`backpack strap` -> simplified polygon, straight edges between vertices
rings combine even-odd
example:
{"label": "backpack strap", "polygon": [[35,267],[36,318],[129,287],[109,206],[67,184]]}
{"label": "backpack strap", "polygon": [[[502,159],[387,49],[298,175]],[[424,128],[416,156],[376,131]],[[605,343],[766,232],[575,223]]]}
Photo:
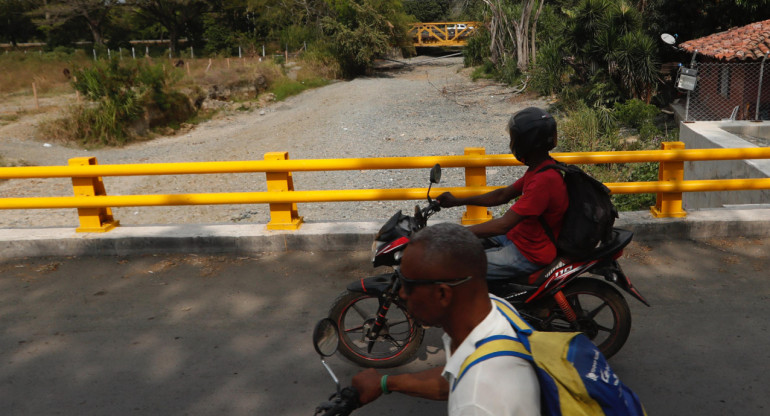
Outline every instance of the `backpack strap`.
{"label": "backpack strap", "polygon": [[476,351],[467,357],[461,366],[457,376],[452,387],[453,391],[460,380],[471,367],[490,358],[501,356],[513,356],[525,359],[532,362],[531,347],[528,338],[535,330],[508,304],[498,299],[491,298],[496,308],[509,322],[516,333],[518,337],[514,337],[503,335],[497,335],[488,337],[476,343]]}
{"label": "backpack strap", "polygon": [[[491,298],[497,309],[499,311],[504,315],[514,328],[517,334],[530,335],[534,332],[534,328],[522,318],[512,306],[496,298]],[[528,345],[525,346],[529,349]]]}
{"label": "backpack strap", "polygon": [[[562,176],[567,173],[569,169],[568,165],[553,159],[555,163],[546,166],[538,170],[537,173],[541,173],[545,171],[550,169],[554,169],[562,172]],[[541,215],[537,217],[539,221],[546,234],[553,244],[557,247],[558,252],[558,246],[557,241],[555,237],[551,228],[545,220],[544,216]]]}
{"label": "backpack strap", "polygon": [[501,335],[497,335],[483,339],[475,344],[477,349],[465,359],[452,386],[452,392],[454,390],[467,371],[475,365],[491,358],[502,356],[510,356],[522,358],[531,362],[534,360],[519,338]]}

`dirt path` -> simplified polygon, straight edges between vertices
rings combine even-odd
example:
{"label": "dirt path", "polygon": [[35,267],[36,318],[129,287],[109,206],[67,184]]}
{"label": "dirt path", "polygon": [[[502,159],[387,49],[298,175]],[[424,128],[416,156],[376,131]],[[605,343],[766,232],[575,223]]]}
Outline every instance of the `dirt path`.
{"label": "dirt path", "polygon": [[[133,144],[121,148],[81,149],[35,137],[34,129],[42,120],[55,114],[54,110],[39,113],[24,111],[16,121],[0,126],[0,153],[5,159],[33,165],[65,165],[70,157],[95,156],[100,164],[250,160],[261,160],[266,152],[288,151],[292,159],[302,159],[462,154],[464,147],[485,147],[488,154],[507,153],[504,126],[508,116],[517,109],[530,105],[545,105],[541,100],[514,95],[509,88],[486,81],[472,82],[459,57],[421,63],[417,57],[407,68],[380,72],[376,76],[338,82],[322,88],[311,90],[263,109],[222,114],[186,133]],[[264,175],[242,174],[238,175],[204,175],[103,178],[109,195],[176,193],[261,191],[265,189]],[[269,220],[265,206],[224,206],[116,208],[112,211],[122,224],[220,223],[238,221],[265,222]],[[422,177],[415,178],[414,173],[394,171],[386,175],[364,172],[352,179],[350,173],[296,173],[295,178],[296,189],[337,189],[371,187],[412,187],[424,185]],[[347,204],[305,204],[300,214],[313,221],[385,219],[395,207],[405,208],[403,201]],[[77,218],[72,209],[62,210],[0,210],[0,227],[77,226]],[[9,180],[0,184],[0,197],[65,196],[72,194],[71,181],[61,179]],[[508,183],[512,178],[510,174],[490,169],[490,182]],[[59,106],[75,97],[60,97]],[[461,171],[449,175],[460,179]],[[9,111],[9,105],[4,105],[0,111]]]}

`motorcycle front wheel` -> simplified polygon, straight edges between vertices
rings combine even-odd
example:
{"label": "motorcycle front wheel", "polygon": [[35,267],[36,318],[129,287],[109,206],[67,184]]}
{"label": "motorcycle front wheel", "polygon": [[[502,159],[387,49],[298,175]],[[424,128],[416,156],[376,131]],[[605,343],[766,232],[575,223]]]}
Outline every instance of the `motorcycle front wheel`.
{"label": "motorcycle front wheel", "polygon": [[539,323],[540,330],[555,332],[582,332],[592,340],[602,352],[606,358],[610,358],[620,350],[629,336],[631,327],[631,314],[627,303],[621,294],[610,284],[600,280],[590,278],[578,279],[565,287],[562,291],[577,316],[577,321],[574,325],[568,321],[564,313],[554,299],[549,299],[546,306],[549,310],[548,317]]}
{"label": "motorcycle front wheel", "polygon": [[374,324],[380,304],[379,298],[363,293],[344,291],[335,301],[329,312],[329,317],[337,323],[340,335],[339,353],[362,367],[387,368],[403,365],[413,358],[423,339],[424,329],[418,325],[398,300],[391,304],[386,316],[387,320],[378,337],[373,341],[368,338],[367,334]]}

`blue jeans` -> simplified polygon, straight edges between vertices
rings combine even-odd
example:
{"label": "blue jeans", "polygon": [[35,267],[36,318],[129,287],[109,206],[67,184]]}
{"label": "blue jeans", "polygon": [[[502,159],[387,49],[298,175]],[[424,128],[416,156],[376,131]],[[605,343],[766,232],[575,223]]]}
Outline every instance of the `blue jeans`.
{"label": "blue jeans", "polygon": [[528,275],[544,267],[531,262],[520,252],[513,242],[504,235],[500,235],[489,238],[497,243],[501,246],[492,248],[486,250],[487,262],[487,279],[507,279],[515,276]]}

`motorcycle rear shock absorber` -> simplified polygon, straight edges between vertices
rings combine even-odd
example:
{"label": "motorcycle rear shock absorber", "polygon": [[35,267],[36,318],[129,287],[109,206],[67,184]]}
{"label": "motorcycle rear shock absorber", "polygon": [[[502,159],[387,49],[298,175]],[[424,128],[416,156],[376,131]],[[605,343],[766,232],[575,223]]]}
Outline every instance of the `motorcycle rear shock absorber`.
{"label": "motorcycle rear shock absorber", "polygon": [[554,294],[554,298],[569,322],[574,322],[577,320],[577,316],[575,312],[569,303],[562,291],[559,291]]}

